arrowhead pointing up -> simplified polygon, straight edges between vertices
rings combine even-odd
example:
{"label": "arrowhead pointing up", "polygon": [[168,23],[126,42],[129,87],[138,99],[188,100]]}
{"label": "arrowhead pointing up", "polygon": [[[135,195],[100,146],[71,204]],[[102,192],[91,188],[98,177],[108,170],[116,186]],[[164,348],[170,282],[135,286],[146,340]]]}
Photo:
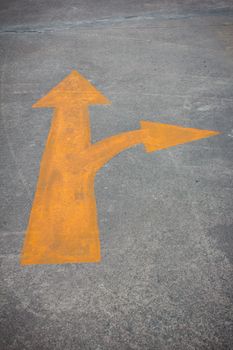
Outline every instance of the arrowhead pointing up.
{"label": "arrowhead pointing up", "polygon": [[142,130],[148,130],[148,135],[145,140],[144,145],[147,152],[152,152],[158,150],[164,149],[181,144],[187,143],[219,134],[219,132],[215,131],[203,130],[199,129],[189,128],[179,126],[146,121],[142,121],[140,122]]}
{"label": "arrowhead pointing up", "polygon": [[46,95],[36,102],[33,106],[35,108],[45,107],[50,108],[50,107],[67,106],[80,105],[103,104],[110,104],[111,102],[100,92],[84,77],[76,71],[73,71],[57,85]]}

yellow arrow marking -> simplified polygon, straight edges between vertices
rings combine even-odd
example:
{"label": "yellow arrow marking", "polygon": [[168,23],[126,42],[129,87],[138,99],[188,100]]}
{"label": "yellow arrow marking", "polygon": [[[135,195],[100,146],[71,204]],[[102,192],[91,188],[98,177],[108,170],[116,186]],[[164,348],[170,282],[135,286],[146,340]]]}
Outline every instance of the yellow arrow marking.
{"label": "yellow arrow marking", "polygon": [[137,144],[144,144],[147,153],[218,134],[219,132],[187,128],[145,121],[141,121],[141,129],[122,133],[105,139],[94,144],[91,144],[88,106],[92,104],[106,104],[111,102],[77,72],[73,72],[34,105],[33,107],[51,107],[56,109],[41,164],[39,177],[21,258],[21,264],[50,264],[96,262],[101,260],[97,214],[94,187],[94,179],[97,171],[107,162],[118,153]]}

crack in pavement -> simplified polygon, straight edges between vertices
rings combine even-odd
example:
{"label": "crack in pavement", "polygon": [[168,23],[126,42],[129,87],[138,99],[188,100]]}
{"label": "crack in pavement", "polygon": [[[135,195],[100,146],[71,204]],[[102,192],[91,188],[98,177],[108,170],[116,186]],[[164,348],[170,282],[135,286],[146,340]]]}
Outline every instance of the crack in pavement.
{"label": "crack in pavement", "polygon": [[[29,26],[22,25],[0,26],[0,34],[15,33],[15,34],[34,33],[55,32],[55,31],[75,29],[80,27],[81,28],[108,26],[114,24],[119,24],[125,22],[131,23],[136,22],[147,20],[156,20],[160,21],[167,20],[174,20],[187,19],[195,17],[218,16],[222,16],[233,17],[233,8],[224,8],[214,9],[206,11],[196,11],[188,13],[178,14],[154,13],[156,12],[149,13],[145,13],[141,15],[126,16],[122,16],[103,18],[91,20],[82,20],[74,22],[55,22],[50,25],[27,25]],[[224,26],[233,25],[233,23],[225,23]]]}

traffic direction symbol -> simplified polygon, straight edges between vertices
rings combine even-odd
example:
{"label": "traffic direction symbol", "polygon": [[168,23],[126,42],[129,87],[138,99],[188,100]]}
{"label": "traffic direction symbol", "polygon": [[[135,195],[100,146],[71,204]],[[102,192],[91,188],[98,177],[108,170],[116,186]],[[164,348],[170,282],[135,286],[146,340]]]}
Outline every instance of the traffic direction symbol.
{"label": "traffic direction symbol", "polygon": [[113,157],[126,149],[138,144],[143,144],[146,152],[152,152],[181,144],[216,135],[218,132],[171,125],[141,120],[140,129],[121,133],[92,144],[91,139],[89,114],[88,109],[89,105],[107,104],[111,102],[87,80],[76,71],[72,71],[67,77],[51,90],[48,94],[33,105],[34,108],[46,107],[55,109],[54,115],[41,163],[38,181],[21,257],[21,265],[36,264],[51,264],[99,262],[101,258],[97,211],[94,187],[95,176],[99,169]]}

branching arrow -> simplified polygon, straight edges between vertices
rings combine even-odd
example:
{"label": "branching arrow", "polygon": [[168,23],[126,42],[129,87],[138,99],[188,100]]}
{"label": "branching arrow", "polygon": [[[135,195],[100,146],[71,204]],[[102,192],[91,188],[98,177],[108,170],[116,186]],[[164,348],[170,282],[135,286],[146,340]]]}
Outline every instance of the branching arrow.
{"label": "branching arrow", "polygon": [[21,264],[39,264],[97,262],[101,260],[97,213],[94,186],[94,179],[97,171],[107,162],[117,154],[128,148],[138,144],[144,144],[146,152],[152,152],[181,144],[216,135],[218,132],[183,127],[146,121],[140,121],[141,129],[122,133],[102,140],[92,145],[91,140],[88,106],[94,104],[107,104],[111,102],[82,76],[78,72],[74,71],[32,107],[47,107],[56,108],[41,164],[39,177],[21,258]]}

